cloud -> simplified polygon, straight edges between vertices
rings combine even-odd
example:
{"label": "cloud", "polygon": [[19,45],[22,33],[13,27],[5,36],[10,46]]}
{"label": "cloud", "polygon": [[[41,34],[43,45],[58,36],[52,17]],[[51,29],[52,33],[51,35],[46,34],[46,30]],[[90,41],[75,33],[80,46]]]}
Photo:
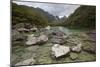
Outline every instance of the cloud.
{"label": "cloud", "polygon": [[24,1],[23,2],[21,1],[12,1],[15,3],[19,5],[25,5],[33,7],[36,7],[34,8],[38,7],[46,11],[55,16],[68,16],[76,10],[74,9],[76,9],[81,5],[75,5],[65,4],[61,4],[47,3],[37,3],[39,2],[35,3],[37,2],[31,2],[33,1],[30,2],[26,1],[28,2]]}

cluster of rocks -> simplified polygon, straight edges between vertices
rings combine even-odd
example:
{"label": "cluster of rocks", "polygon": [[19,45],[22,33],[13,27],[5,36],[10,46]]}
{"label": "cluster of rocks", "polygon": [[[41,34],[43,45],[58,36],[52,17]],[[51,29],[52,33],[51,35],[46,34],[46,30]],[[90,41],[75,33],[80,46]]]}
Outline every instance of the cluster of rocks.
{"label": "cluster of rocks", "polygon": [[[24,43],[27,45],[32,45],[46,43],[49,39],[49,43],[50,41],[53,45],[51,51],[52,49],[52,54],[57,58],[64,55],[68,54],[70,51],[79,52],[81,51],[81,44],[79,44],[76,46],[71,47],[69,46],[63,46],[63,45],[66,41],[67,35],[63,32],[61,31],[63,30],[61,27],[56,30],[51,30],[52,31],[48,33],[50,34],[47,35],[43,34],[41,34],[37,36],[34,35],[36,34],[31,34],[27,35],[27,41]],[[18,29],[18,31],[29,31],[29,30],[22,28],[24,29]],[[44,29],[50,31],[50,27],[50,26],[49,26]],[[36,30],[37,30],[37,28],[33,29]]]}
{"label": "cluster of rocks", "polygon": [[[52,46],[52,53],[56,58],[59,58],[59,57],[69,54],[70,52],[78,52],[79,53],[81,51],[81,48],[82,47],[81,44],[77,44],[77,46],[71,47],[70,46],[64,46],[65,45],[55,44]],[[72,55],[72,54],[71,55]],[[71,57],[72,57],[72,56]]]}
{"label": "cluster of rocks", "polygon": [[65,42],[67,41],[65,40],[67,36],[68,35],[64,35],[66,34],[58,30],[54,30],[56,31],[52,31],[49,35],[50,41],[51,43],[62,44]]}
{"label": "cluster of rocks", "polygon": [[[62,44],[66,42],[66,39],[67,35],[60,30],[51,30],[50,26],[45,27],[47,28],[40,29],[40,32],[37,32],[40,34],[37,36],[33,34],[28,35],[26,45],[29,45],[38,44],[41,43],[39,44],[47,42],[49,39],[49,43],[50,42],[54,44]],[[61,29],[62,29],[62,28],[61,27]]]}
{"label": "cluster of rocks", "polygon": [[[82,43],[78,41],[73,41],[73,39],[70,41],[68,41],[71,39],[69,37],[69,40],[66,39],[68,39],[68,35],[69,34],[67,34],[63,32],[62,33],[62,29],[60,26],[59,30],[52,31],[50,34],[50,42],[53,43],[52,49],[51,47],[52,53],[51,54],[55,56],[57,58],[67,55],[71,54],[70,55],[72,56],[69,57],[74,57],[72,55],[74,55],[69,53],[73,52],[76,52],[77,53],[81,52],[82,48]],[[66,43],[66,42],[71,42],[70,43],[74,45],[71,46],[67,45]],[[65,43],[66,45],[64,45]]]}
{"label": "cluster of rocks", "polygon": [[[89,52],[90,51],[94,53],[96,52],[94,52],[95,50],[91,48],[94,48],[94,46],[91,46],[89,43],[88,47],[86,44],[86,47],[82,45],[85,45],[79,41],[78,41],[77,37],[76,39],[70,38],[69,39],[67,34],[63,32],[63,28],[61,27],[56,30],[51,30],[51,27],[49,26],[45,27],[47,28],[42,29],[41,28],[39,32],[37,28],[33,28],[29,30],[27,29],[18,29],[18,31],[23,31],[21,32],[25,31],[29,32],[30,30],[35,32],[38,31],[39,35],[33,34],[35,33],[26,35],[27,39],[26,37],[25,45],[41,45],[48,42],[48,43],[52,43],[53,46],[51,46],[51,55],[52,55],[56,58],[63,57],[61,56],[69,55],[72,60],[78,59],[76,58],[78,57],[77,53],[79,53],[83,50]],[[32,62],[35,62],[33,58],[29,58],[31,59],[27,59],[23,61],[16,64],[17,65],[29,65],[30,63],[30,65],[34,63]],[[17,38],[13,38],[16,39],[14,40],[22,38],[23,40],[23,37],[21,37],[19,32],[15,31],[13,32],[16,32],[11,35],[15,36],[18,35]],[[66,42],[73,44],[72,45],[72,46],[67,45]],[[70,40],[67,40],[68,39]]]}
{"label": "cluster of rocks", "polygon": [[20,32],[16,30],[12,30],[12,46],[20,45],[23,44],[24,46],[24,43],[27,37],[25,34],[21,34]]}
{"label": "cluster of rocks", "polygon": [[27,33],[32,32],[34,31],[35,32],[39,30],[35,27],[29,29],[23,28],[13,29],[12,32],[12,37],[15,37],[11,39],[15,40],[20,39],[25,39],[23,38],[28,35],[24,34],[23,33],[29,32]]}

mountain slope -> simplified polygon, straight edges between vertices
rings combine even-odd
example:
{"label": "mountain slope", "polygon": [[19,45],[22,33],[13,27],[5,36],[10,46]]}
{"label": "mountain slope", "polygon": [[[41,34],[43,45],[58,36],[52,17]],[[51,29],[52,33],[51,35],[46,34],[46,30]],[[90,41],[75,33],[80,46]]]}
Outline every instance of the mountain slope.
{"label": "mountain slope", "polygon": [[[34,25],[38,27],[42,27],[47,26],[49,21],[52,22],[54,20],[55,20],[53,15],[52,15],[45,11],[39,8],[27,7],[29,6],[22,5],[18,5],[14,3],[12,3],[12,22],[13,26],[17,24],[19,24],[19,27],[21,23],[21,27],[28,27],[33,25],[34,27]],[[27,26],[28,25],[30,26]]]}
{"label": "mountain slope", "polygon": [[76,9],[74,13],[70,15],[66,21],[65,20],[66,26],[71,27],[82,28],[80,27],[87,28],[95,28],[96,20],[96,7],[94,6],[81,6],[77,9]]}

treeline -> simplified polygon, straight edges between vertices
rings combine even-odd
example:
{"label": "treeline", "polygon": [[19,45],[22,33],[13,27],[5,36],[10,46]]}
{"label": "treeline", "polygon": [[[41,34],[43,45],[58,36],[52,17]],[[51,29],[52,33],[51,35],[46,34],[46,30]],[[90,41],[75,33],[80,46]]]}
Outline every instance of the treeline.
{"label": "treeline", "polygon": [[75,28],[86,28],[95,29],[96,25],[96,6],[80,6],[80,7],[76,9],[74,13],[73,13],[68,17],[64,23],[65,28],[66,27]]}

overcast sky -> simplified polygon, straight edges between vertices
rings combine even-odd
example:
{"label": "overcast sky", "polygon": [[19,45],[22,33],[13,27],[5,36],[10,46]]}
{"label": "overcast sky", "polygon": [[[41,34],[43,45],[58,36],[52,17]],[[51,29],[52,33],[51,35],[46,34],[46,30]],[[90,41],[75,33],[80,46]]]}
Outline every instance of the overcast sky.
{"label": "overcast sky", "polygon": [[55,16],[60,16],[58,17],[67,16],[68,18],[69,15],[75,11],[75,9],[76,9],[81,5],[74,5],[64,4],[60,4],[46,3],[41,3],[31,2],[27,2],[23,1],[25,2],[17,1],[12,1],[15,3],[19,5],[25,5],[33,7],[36,7],[34,8],[38,7],[46,11]]}

